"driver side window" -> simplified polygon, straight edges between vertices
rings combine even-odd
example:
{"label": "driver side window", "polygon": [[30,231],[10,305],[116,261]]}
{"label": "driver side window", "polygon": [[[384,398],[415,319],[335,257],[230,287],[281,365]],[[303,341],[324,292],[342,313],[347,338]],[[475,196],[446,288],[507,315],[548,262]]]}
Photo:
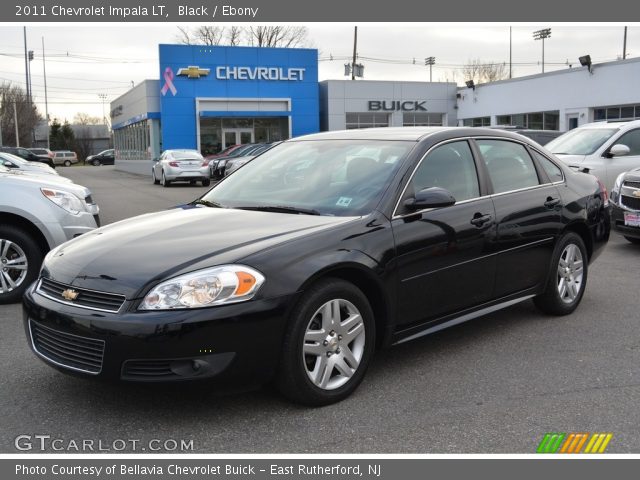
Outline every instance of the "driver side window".
{"label": "driver side window", "polygon": [[640,155],[640,129],[636,129],[628,132],[623,135],[620,139],[615,142],[615,144],[621,144],[625,145],[629,147],[630,151],[629,155]]}
{"label": "driver side window", "polygon": [[446,189],[453,195],[457,202],[479,197],[479,185],[477,173],[471,150],[467,141],[458,141],[442,145],[434,149],[422,160],[411,181],[411,185],[415,193],[423,189],[431,187],[438,187]]}

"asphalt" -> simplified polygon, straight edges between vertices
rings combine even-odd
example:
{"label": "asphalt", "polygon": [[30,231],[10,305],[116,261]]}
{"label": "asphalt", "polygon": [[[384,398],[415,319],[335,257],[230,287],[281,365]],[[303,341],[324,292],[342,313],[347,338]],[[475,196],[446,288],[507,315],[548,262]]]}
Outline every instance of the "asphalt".
{"label": "asphalt", "polygon": [[[328,407],[312,409],[291,405],[270,388],[253,391],[220,392],[202,386],[152,386],[95,382],[65,375],[46,366],[29,351],[22,325],[20,305],[0,306],[0,453],[16,453],[14,442],[18,435],[46,435],[66,441],[102,440],[107,446],[117,439],[171,439],[192,441],[196,453],[533,453],[546,432],[612,432],[608,453],[640,453],[640,322],[638,292],[640,250],[614,233],[605,252],[590,268],[587,289],[582,303],[574,314],[558,318],[541,315],[530,301],[377,354],[362,385],[348,400]],[[201,186],[177,185],[168,188],[152,185],[150,178],[115,171],[113,167],[73,167],[59,171],[92,189],[104,223],[190,201],[207,190]]]}

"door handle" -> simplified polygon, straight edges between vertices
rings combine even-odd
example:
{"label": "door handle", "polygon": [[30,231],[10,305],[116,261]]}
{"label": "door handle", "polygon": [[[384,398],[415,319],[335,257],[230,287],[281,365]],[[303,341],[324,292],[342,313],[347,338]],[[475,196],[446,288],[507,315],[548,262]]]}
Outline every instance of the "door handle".
{"label": "door handle", "polygon": [[558,198],[554,198],[549,196],[544,203],[545,207],[550,208],[551,208],[559,204],[560,203],[560,199]]}
{"label": "door handle", "polygon": [[488,214],[484,214],[476,213],[470,222],[473,225],[477,227],[481,227],[492,219],[492,215]]}

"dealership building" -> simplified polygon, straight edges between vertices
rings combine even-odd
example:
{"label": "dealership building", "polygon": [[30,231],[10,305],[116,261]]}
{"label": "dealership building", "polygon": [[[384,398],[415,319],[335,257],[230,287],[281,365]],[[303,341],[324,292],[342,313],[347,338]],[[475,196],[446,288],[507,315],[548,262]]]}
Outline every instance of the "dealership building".
{"label": "dealership building", "polygon": [[461,88],[451,82],[425,82],[352,80],[329,80],[318,82],[318,51],[311,49],[159,45],[159,79],[145,80],[111,103],[111,116],[117,168],[137,173],[149,174],[151,161],[165,149],[182,148],[197,149],[206,155],[237,143],[272,142],[319,131],[390,126],[486,126],[513,125],[527,128],[565,131],[585,123],[602,120],[640,118],[640,58],[569,68],[558,71]]}

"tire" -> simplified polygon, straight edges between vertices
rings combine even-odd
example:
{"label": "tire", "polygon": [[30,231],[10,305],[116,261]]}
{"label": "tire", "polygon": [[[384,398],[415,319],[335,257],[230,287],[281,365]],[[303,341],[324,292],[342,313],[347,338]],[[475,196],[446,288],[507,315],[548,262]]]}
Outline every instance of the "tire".
{"label": "tire", "polygon": [[101,160],[94,159],[96,160],[92,160],[92,165],[95,166],[100,166],[102,165],[100,161]]}
{"label": "tire", "polygon": [[[34,239],[25,230],[9,225],[0,225],[0,304],[11,303],[19,301],[27,287],[36,280],[43,258],[43,253]],[[19,258],[24,258],[24,260],[16,262]],[[25,267],[23,268],[10,268],[15,267]]]}
{"label": "tire", "polygon": [[64,161],[64,166],[66,167],[70,167],[71,165],[71,161],[67,160]]}
{"label": "tire", "polygon": [[640,245],[640,238],[637,238],[628,236],[624,236],[624,238],[628,241],[633,244]]}
{"label": "tire", "polygon": [[202,186],[206,187],[209,186],[210,186],[211,181],[209,180],[211,179],[206,178],[202,180]]}
{"label": "tire", "polygon": [[157,185],[161,182],[156,178],[155,172],[155,169],[152,169],[152,176],[153,184]]}
{"label": "tire", "polygon": [[163,187],[169,187],[171,182],[170,181],[166,179],[164,171],[162,171],[161,179],[160,182]]}
{"label": "tire", "polygon": [[[328,405],[342,400],[351,394],[363,379],[375,347],[375,325],[373,313],[365,295],[351,283],[338,279],[325,279],[308,289],[291,313],[289,326],[285,335],[280,365],[277,377],[277,386],[281,393],[292,401],[311,406]],[[339,311],[339,324],[333,322]],[[351,325],[344,325],[348,322],[355,322]]]}
{"label": "tire", "polygon": [[572,313],[578,306],[583,296],[586,286],[588,274],[588,259],[586,249],[582,238],[575,233],[569,232],[562,237],[555,247],[548,280],[544,292],[540,295],[534,298],[534,303],[542,312],[552,315],[566,315]]}

